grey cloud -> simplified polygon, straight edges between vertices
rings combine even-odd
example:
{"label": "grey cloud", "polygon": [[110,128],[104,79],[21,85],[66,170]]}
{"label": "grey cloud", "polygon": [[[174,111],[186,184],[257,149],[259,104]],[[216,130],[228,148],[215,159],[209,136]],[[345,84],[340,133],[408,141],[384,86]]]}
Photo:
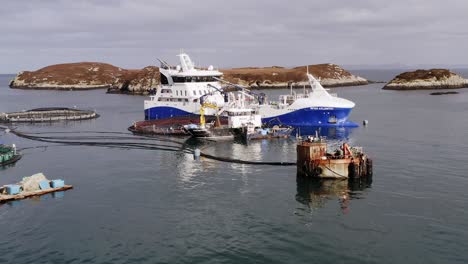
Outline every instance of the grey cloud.
{"label": "grey cloud", "polygon": [[252,65],[300,65],[308,63],[332,62],[342,64],[385,64],[392,63],[415,64],[460,64],[468,60],[464,47],[468,42],[467,19],[464,13],[468,6],[468,2],[460,0],[437,1],[433,0],[384,1],[380,0],[278,1],[252,0],[222,1],[213,0],[199,1],[187,1],[116,0],[112,1],[31,0],[27,1],[7,1],[0,7],[0,72],[14,72],[25,69],[34,69],[55,63],[78,61],[105,61],[119,66],[133,68],[154,64],[156,56],[175,62],[175,54],[182,48],[191,53],[199,63],[216,65],[224,67]]}

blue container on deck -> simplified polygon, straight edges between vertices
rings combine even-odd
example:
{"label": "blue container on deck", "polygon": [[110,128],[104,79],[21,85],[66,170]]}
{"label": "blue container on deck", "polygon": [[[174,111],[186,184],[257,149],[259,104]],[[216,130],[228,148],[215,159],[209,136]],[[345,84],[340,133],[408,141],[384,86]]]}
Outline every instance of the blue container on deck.
{"label": "blue container on deck", "polygon": [[5,188],[8,195],[12,195],[19,194],[20,192],[20,187],[22,186],[18,185],[6,185]]}
{"label": "blue container on deck", "polygon": [[60,188],[64,187],[64,180],[58,179],[56,180],[52,180],[50,184],[51,187],[54,188]]}
{"label": "blue container on deck", "polygon": [[43,190],[50,189],[50,185],[49,181],[45,180],[41,181],[40,180],[39,185],[40,189]]}

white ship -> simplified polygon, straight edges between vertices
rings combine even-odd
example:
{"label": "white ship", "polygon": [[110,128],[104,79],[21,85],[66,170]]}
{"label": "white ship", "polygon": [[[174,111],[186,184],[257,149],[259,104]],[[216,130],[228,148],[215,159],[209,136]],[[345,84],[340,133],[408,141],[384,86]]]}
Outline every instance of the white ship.
{"label": "white ship", "polygon": [[[216,70],[211,66],[206,69],[196,69],[188,54],[183,53],[178,55],[181,64],[174,68],[163,62],[160,69],[160,77],[161,87],[157,91],[155,95],[151,95],[149,100],[145,100],[144,104],[145,114],[145,120],[163,119],[178,116],[198,115],[200,112],[200,106],[204,103],[199,101],[201,97],[206,98],[206,102],[216,106],[220,108],[224,106],[224,96],[219,92],[220,85],[218,81],[214,79],[222,76],[222,73]],[[216,109],[206,109],[205,115],[215,115]]]}
{"label": "white ship", "polygon": [[[231,93],[222,93],[220,79],[224,75],[211,66],[206,69],[196,69],[188,54],[183,53],[178,55],[181,64],[175,67],[171,67],[163,61],[160,69],[161,77],[161,86],[154,95],[144,102],[145,120],[161,119],[182,116],[199,115],[202,103],[208,103],[218,108],[231,107],[229,100],[235,100],[236,96]],[[264,96],[255,96],[255,100],[248,106],[256,109],[262,118],[262,122],[272,125],[279,124],[294,126],[342,126],[347,124],[348,117],[355,104],[348,100],[329,93],[311,74],[307,73],[311,89],[310,93],[306,91],[302,94],[293,93],[286,95],[281,95],[278,102],[268,102]],[[206,109],[205,115],[215,116],[217,109]]]}

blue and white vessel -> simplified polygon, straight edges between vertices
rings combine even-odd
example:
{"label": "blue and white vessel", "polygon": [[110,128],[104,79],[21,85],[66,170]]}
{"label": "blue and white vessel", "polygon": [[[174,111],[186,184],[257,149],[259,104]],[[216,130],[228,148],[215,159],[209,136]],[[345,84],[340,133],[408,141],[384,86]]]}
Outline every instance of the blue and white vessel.
{"label": "blue and white vessel", "polygon": [[[223,92],[220,80],[223,74],[211,66],[206,69],[196,69],[188,54],[183,53],[178,55],[181,64],[173,68],[163,61],[160,69],[161,85],[157,92],[144,102],[145,120],[161,119],[182,116],[199,115],[201,106],[205,102],[215,106],[221,110],[211,109],[206,109],[204,114],[208,116],[223,112],[223,108],[232,108],[234,103],[239,100],[239,93],[244,93],[248,90],[228,93]],[[316,78],[307,72],[307,74],[311,88],[310,92],[305,89],[303,94],[297,94],[291,90],[290,94],[280,96],[278,102],[268,102],[265,96],[250,96],[246,106],[254,109],[261,115],[263,123],[267,123],[271,125],[280,124],[292,126],[339,126],[356,125],[347,120],[355,104],[347,99],[340,98],[324,89]]]}
{"label": "blue and white vessel", "polygon": [[[337,97],[337,94],[330,94],[320,83],[316,78],[307,72],[308,79],[311,87],[311,92],[305,89],[303,94],[297,94],[291,90],[290,94],[280,96],[278,102],[269,102],[258,105],[258,111],[261,116],[264,123],[275,124],[283,124],[297,127],[300,126],[358,126],[347,119],[356,103],[349,100]],[[262,99],[259,102],[266,101]]]}
{"label": "blue and white vessel", "polygon": [[[149,100],[144,100],[145,120],[151,120],[169,118],[179,116],[199,115],[201,103],[200,100],[202,96],[206,102],[221,108],[224,106],[224,97],[220,91],[220,83],[216,80],[224,74],[212,68],[214,67],[209,65],[208,69],[196,69],[193,62],[187,54],[183,53],[178,55],[180,63],[181,64],[173,68],[164,62],[161,62],[160,73],[160,80],[161,84],[155,95],[151,95]],[[206,109],[205,115],[214,116],[217,110],[213,109]]]}

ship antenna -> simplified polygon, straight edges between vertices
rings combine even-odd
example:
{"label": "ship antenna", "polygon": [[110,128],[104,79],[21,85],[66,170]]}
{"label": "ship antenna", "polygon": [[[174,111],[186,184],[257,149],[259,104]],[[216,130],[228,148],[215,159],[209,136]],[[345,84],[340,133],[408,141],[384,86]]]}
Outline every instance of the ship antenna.
{"label": "ship antenna", "polygon": [[158,58],[157,59],[163,67],[168,67],[166,68],[170,69],[170,65],[166,62],[165,61]]}

